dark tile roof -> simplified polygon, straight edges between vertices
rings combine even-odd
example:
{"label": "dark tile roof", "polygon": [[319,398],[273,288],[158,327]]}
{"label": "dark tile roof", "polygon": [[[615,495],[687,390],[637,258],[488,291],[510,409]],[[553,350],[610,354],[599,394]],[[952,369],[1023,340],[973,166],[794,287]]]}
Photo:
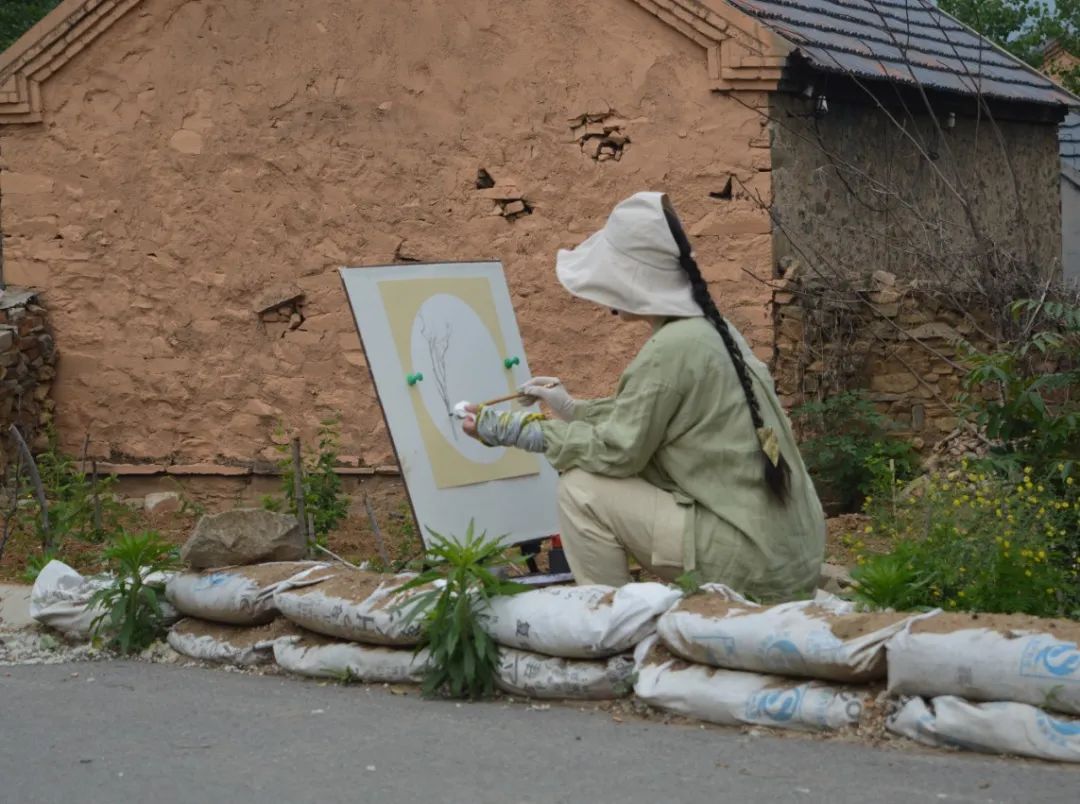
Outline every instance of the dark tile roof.
{"label": "dark tile roof", "polygon": [[1063,163],[1067,165],[1076,171],[1080,171],[1080,111],[1075,109],[1069,113],[1061,124],[1059,130],[1060,150]]}
{"label": "dark tile roof", "polygon": [[855,75],[870,79],[887,79],[970,95],[979,93],[1006,100],[1047,104],[1067,104],[1077,101],[1047,78],[997,47],[937,8],[930,0],[728,0],[731,4],[759,20],[787,40],[817,69]]}

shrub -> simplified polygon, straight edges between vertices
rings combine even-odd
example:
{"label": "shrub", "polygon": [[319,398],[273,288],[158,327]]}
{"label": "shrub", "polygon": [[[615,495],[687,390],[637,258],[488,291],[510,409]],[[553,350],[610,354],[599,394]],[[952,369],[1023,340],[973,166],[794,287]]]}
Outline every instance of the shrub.
{"label": "shrub", "polygon": [[878,479],[886,474],[891,462],[898,477],[908,478],[913,476],[918,466],[918,457],[911,443],[895,435],[896,424],[877,411],[871,402],[858,392],[845,392],[822,400],[803,404],[792,411],[792,420],[801,437],[801,453],[818,490],[828,508],[837,513],[857,512],[865,495],[870,493]]}
{"label": "shrub", "polygon": [[[347,517],[349,506],[349,497],[342,492],[342,482],[335,470],[340,443],[338,418],[329,418],[320,423],[318,449],[303,456],[303,476],[302,485],[304,497],[305,513],[312,521],[314,542],[325,547],[327,536]],[[278,464],[282,475],[282,490],[284,501],[268,496],[262,499],[263,507],[274,511],[285,509],[294,514],[298,512],[295,496],[295,472],[289,445],[280,445],[277,450],[283,454]]]}
{"label": "shrub", "polygon": [[1080,306],[1058,302],[1039,303],[1025,300],[1014,303],[1010,308],[1014,319],[1026,318],[1027,324],[1020,329],[1028,334],[1016,342],[1006,344],[985,355],[967,346],[966,360],[971,369],[965,379],[965,393],[961,399],[967,416],[993,443],[989,458],[991,469],[1016,480],[1023,466],[1033,467],[1036,476],[1052,476],[1054,464],[1080,461]]}
{"label": "shrub", "polygon": [[99,605],[105,610],[94,622],[94,637],[124,654],[139,652],[161,637],[165,630],[163,614],[156,589],[148,585],[145,580],[150,574],[175,566],[178,559],[176,547],[163,540],[156,532],[146,532],[139,534],[123,534],[112,544],[106,548],[103,554],[115,576],[113,583],[92,596],[90,606]]}
{"label": "shrub", "polygon": [[1025,468],[1022,481],[1015,484],[965,465],[963,470],[928,476],[906,493],[895,483],[867,501],[866,510],[872,520],[865,530],[891,539],[893,549],[886,555],[861,554],[853,574],[859,599],[874,606],[902,609],[937,606],[948,609],[1058,616],[1080,614],[1080,591],[1076,590],[1080,558],[1076,535],[1080,529],[1080,495],[1070,466],[1063,463],[1055,468],[1057,484],[1052,486],[1036,478],[1033,467]]}
{"label": "shrub", "polygon": [[431,658],[422,688],[424,694],[476,699],[489,696],[494,690],[494,678],[499,658],[499,647],[481,626],[483,603],[497,595],[514,594],[529,587],[502,580],[496,573],[497,568],[520,562],[525,558],[508,558],[501,538],[488,540],[485,533],[476,535],[471,521],[463,542],[452,541],[431,530],[432,540],[426,560],[430,568],[402,587],[402,591],[442,580],[442,587],[426,591],[406,603],[407,617],[414,617],[426,610],[423,640],[417,651],[427,647]]}
{"label": "shrub", "polygon": [[115,475],[95,478],[83,473],[76,460],[60,451],[54,431],[49,430],[49,447],[35,458],[48,508],[48,528],[44,525],[40,504],[24,472],[15,477],[17,496],[25,503],[18,506],[12,525],[12,531],[33,535],[40,544],[40,553],[29,558],[23,577],[32,583],[40,570],[51,560],[63,556],[63,542],[70,537],[88,543],[99,544],[122,532],[131,515],[130,511],[114,499]]}

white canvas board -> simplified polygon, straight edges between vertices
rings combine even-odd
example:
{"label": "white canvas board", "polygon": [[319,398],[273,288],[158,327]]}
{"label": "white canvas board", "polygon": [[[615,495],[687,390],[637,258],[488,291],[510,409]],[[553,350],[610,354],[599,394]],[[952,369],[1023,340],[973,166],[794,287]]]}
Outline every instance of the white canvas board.
{"label": "white canvas board", "polygon": [[[557,474],[543,457],[509,449],[485,447],[462,433],[460,421],[448,415],[456,401],[481,401],[510,394],[531,375],[501,265],[497,262],[413,264],[341,269],[341,275],[420,530],[426,542],[429,538],[428,528],[447,536],[463,536],[471,520],[490,536],[506,534],[508,544],[548,537],[558,532],[556,505]],[[507,367],[503,361],[516,358],[517,363]],[[407,378],[423,375],[410,385]]]}

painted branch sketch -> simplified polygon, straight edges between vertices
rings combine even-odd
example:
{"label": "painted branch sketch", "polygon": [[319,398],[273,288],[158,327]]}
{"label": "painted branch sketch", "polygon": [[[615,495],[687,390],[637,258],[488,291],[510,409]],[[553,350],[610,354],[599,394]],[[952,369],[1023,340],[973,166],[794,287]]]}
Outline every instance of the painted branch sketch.
{"label": "painted branch sketch", "polygon": [[[448,418],[453,422],[453,407],[456,402],[452,400],[449,394],[446,377],[447,367],[447,355],[452,337],[452,326],[447,321],[441,335],[429,329],[422,313],[419,317],[421,333],[428,346],[430,360],[432,368],[431,373],[445,407]],[[454,440],[458,441],[458,428],[451,426],[451,433]]]}
{"label": "painted branch sketch", "polygon": [[461,400],[480,401],[506,395],[516,387],[518,380],[504,364],[505,346],[489,284],[484,280],[461,279],[453,282],[443,279],[423,280],[382,280],[379,286],[401,361],[402,376],[418,373],[424,377],[409,390],[424,444],[438,487],[442,488],[534,474],[540,471],[538,457],[520,451],[487,447],[462,433],[462,422],[452,415],[454,405]]}

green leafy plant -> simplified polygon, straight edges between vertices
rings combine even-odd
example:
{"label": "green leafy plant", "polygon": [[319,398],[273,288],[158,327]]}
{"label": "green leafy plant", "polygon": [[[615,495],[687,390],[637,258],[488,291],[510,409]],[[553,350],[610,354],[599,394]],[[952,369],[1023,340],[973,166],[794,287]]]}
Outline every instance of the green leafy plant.
{"label": "green leafy plant", "polygon": [[698,594],[702,592],[702,582],[700,574],[696,571],[692,571],[681,575],[674,580],[675,585],[681,589],[685,596],[690,596]]}
{"label": "green leafy plant", "polygon": [[90,606],[100,606],[103,611],[95,620],[93,626],[95,639],[125,654],[138,652],[148,647],[165,633],[164,620],[157,589],[147,584],[145,579],[152,573],[174,567],[178,562],[177,549],[153,531],[136,534],[123,534],[104,550],[103,555],[114,574],[114,582],[92,595]]}
{"label": "green leafy plant", "polygon": [[457,542],[430,530],[432,539],[426,557],[427,569],[402,587],[402,592],[432,584],[436,585],[417,594],[402,605],[406,617],[411,619],[423,614],[423,638],[418,650],[428,648],[430,659],[422,688],[423,694],[475,699],[488,696],[493,692],[495,671],[499,660],[499,647],[482,627],[483,607],[493,596],[519,593],[530,587],[504,580],[499,574],[499,569],[521,561],[525,558],[510,558],[501,538],[488,539],[485,533],[476,534],[471,521],[463,541]]}
{"label": "green leafy plant", "polygon": [[117,480],[115,476],[93,477],[83,472],[78,462],[61,451],[55,431],[50,429],[48,433],[48,448],[34,457],[48,507],[48,528],[44,524],[40,503],[26,477],[20,478],[17,493],[21,501],[13,526],[14,531],[33,535],[40,544],[40,552],[30,557],[23,577],[31,583],[48,561],[63,556],[63,543],[69,538],[92,544],[100,544],[123,530],[133,514],[115,499],[113,492]]}
{"label": "green leafy plant", "polygon": [[859,599],[872,606],[908,609],[937,606],[947,609],[1054,616],[1070,615],[1080,609],[1080,545],[1080,497],[1075,477],[1067,464],[1057,466],[1059,485],[1051,486],[1037,478],[1032,467],[1025,467],[1022,481],[1014,483],[963,462],[959,470],[931,475],[912,489],[903,484],[871,496],[865,509],[871,520],[864,530],[891,545],[886,553],[861,552],[853,574]]}
{"label": "green leafy plant", "polygon": [[[328,535],[348,516],[350,498],[343,493],[341,479],[335,470],[340,446],[339,419],[334,417],[323,420],[320,424],[317,449],[306,454],[302,457],[303,469],[302,484],[305,514],[312,522],[314,542],[325,547]],[[283,455],[278,464],[281,472],[283,500],[267,495],[263,497],[262,504],[265,509],[275,511],[287,510],[291,513],[297,514],[295,487],[295,470],[291,456],[291,447],[287,445],[277,445],[277,451]],[[285,430],[279,427],[279,434]]]}
{"label": "green leafy plant", "polygon": [[964,382],[965,393],[961,398],[965,414],[994,444],[989,456],[990,464],[1002,474],[1016,478],[1022,466],[1032,466],[1036,475],[1051,474],[1050,468],[1060,462],[1080,461],[1080,306],[1059,302],[1040,302],[1021,300],[1010,306],[1014,319],[1027,318],[1026,336],[988,353],[980,353],[967,345],[966,361],[970,368]]}
{"label": "green leafy plant", "polygon": [[900,478],[912,478],[918,466],[918,456],[911,444],[895,434],[896,424],[877,411],[873,404],[859,392],[845,392],[822,400],[803,404],[792,411],[792,420],[801,436],[801,452],[814,482],[831,512],[846,513],[857,511],[887,467],[891,465]]}
{"label": "green leafy plant", "polygon": [[27,562],[25,568],[21,574],[22,580],[26,583],[33,584],[42,570],[52,561],[60,557],[57,550],[50,548],[45,548],[40,553],[32,554],[27,558]]}
{"label": "green leafy plant", "polygon": [[907,541],[896,545],[892,553],[875,557],[855,568],[851,574],[855,584],[855,599],[871,608],[889,608],[902,611],[917,609],[926,605],[926,581],[916,563],[918,557],[916,547]]}

